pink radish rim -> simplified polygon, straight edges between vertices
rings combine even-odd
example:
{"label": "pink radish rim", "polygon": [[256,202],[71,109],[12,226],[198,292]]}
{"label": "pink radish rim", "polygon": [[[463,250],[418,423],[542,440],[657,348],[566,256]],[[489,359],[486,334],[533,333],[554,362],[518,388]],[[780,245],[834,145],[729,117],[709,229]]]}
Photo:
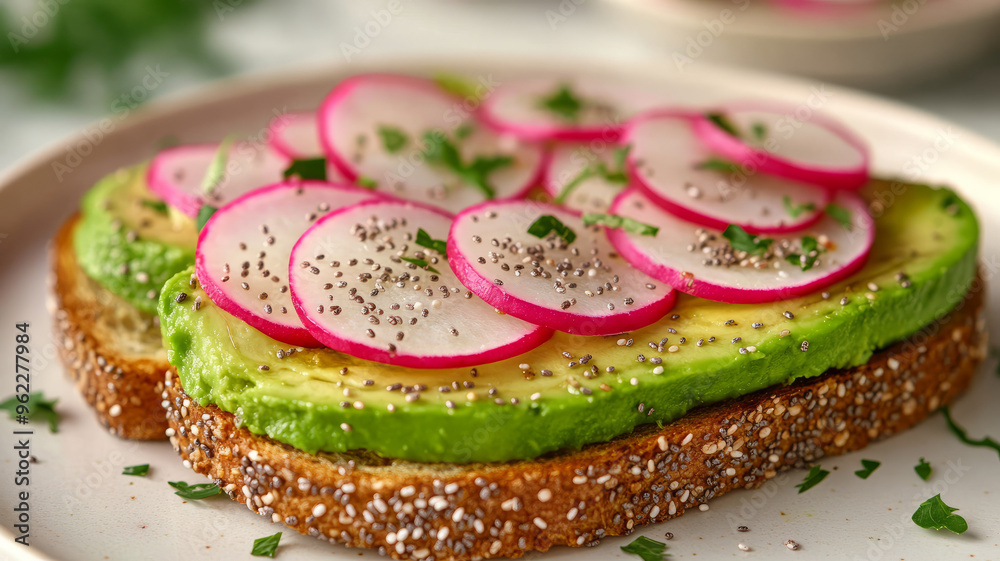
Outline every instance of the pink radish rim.
{"label": "pink radish rim", "polygon": [[309,119],[316,119],[315,113],[305,112],[296,112],[278,116],[272,119],[268,127],[270,135],[270,146],[273,151],[291,160],[309,156],[296,151],[285,139],[283,134],[287,127],[295,121],[299,121]]}
{"label": "pink radish rim", "polygon": [[[717,151],[723,156],[741,163],[749,161],[755,163],[760,171],[789,179],[840,190],[856,190],[866,185],[869,180],[870,153],[864,141],[839,122],[815,110],[808,122],[827,129],[859,153],[862,161],[855,167],[834,168],[802,164],[750,146],[725,132],[702,115],[698,116],[694,124],[694,131],[710,149]],[[768,101],[731,103],[716,110],[721,113],[747,111],[761,111],[780,115],[787,113],[788,106]]]}
{"label": "pink radish rim", "polygon": [[[248,311],[229,297],[209,272],[203,254],[198,250],[195,263],[196,275],[203,289],[215,305],[248,324],[269,337],[288,344],[305,347],[318,347],[322,345],[304,327],[299,328],[278,324]],[[199,248],[210,232],[217,214],[228,210],[234,205],[240,204],[246,199],[277,190],[292,189],[305,186],[326,188],[342,191],[361,191],[356,186],[311,180],[302,181],[285,181],[269,185],[242,195],[220,208],[207,222],[199,234],[198,245]],[[373,198],[380,198],[373,194]]]}
{"label": "pink radish rim", "polygon": [[[306,328],[315,339],[325,346],[361,359],[419,369],[464,367],[485,364],[513,357],[533,349],[548,340],[553,334],[552,330],[537,325],[522,338],[502,346],[489,349],[480,353],[465,355],[392,355],[387,351],[343,338],[331,332],[312,319],[305,307],[307,305],[297,296],[295,288],[295,278],[291,273],[292,268],[290,259],[289,270],[289,284],[293,306]],[[450,221],[454,219],[453,215],[441,209],[421,203],[407,200],[373,200],[359,203],[332,211],[313,224],[297,241],[290,254],[294,256],[303,240],[315,229],[319,228],[324,222],[360,207],[389,203],[404,206],[410,206],[432,211],[446,218]],[[431,360],[435,364],[427,364]]]}
{"label": "pink radish rim", "polygon": [[495,93],[485,99],[477,112],[481,121],[496,131],[508,133],[524,140],[536,142],[552,140],[557,140],[574,142],[579,141],[603,140],[610,143],[618,141],[625,129],[626,121],[615,126],[599,125],[578,126],[570,125],[561,126],[553,124],[535,124],[517,123],[504,120],[494,111],[493,107],[499,94]]}
{"label": "pink radish rim", "polygon": [[[489,206],[519,204],[515,201],[488,201],[465,209],[457,215],[449,234],[447,246],[448,258],[454,272],[467,288],[486,302],[502,312],[529,322],[572,334],[581,334],[577,328],[583,322],[600,323],[600,330],[582,335],[597,336],[618,334],[645,327],[657,321],[673,308],[677,293],[673,290],[668,291],[665,297],[625,313],[608,316],[603,321],[592,316],[550,309],[509,295],[502,289],[476,271],[467,258],[458,251],[454,224],[466,214],[476,213]],[[554,214],[565,213],[581,216],[577,211],[552,204],[538,202],[537,205],[551,208]]]}
{"label": "pink radish rim", "polygon": [[[876,229],[865,202],[858,195],[850,194],[852,210],[868,222],[864,251],[848,263],[826,276],[802,285],[787,286],[780,289],[743,289],[731,286],[718,284],[694,278],[692,287],[686,286],[690,279],[685,278],[682,272],[664,264],[654,262],[634,245],[626,232],[619,230],[609,230],[608,235],[613,245],[629,263],[653,277],[672,286],[675,290],[713,301],[736,304],[750,304],[774,302],[811,293],[820,288],[831,285],[851,275],[863,267],[870,253],[874,240]],[[631,190],[626,190],[617,197],[611,207],[611,212],[616,213],[627,196],[631,194]]]}
{"label": "pink radish rim", "polygon": [[168,177],[168,172],[163,169],[165,160],[169,161],[169,156],[185,151],[200,151],[209,149],[214,151],[218,150],[218,145],[208,144],[201,144],[183,145],[165,149],[159,152],[152,160],[146,174],[146,181],[149,189],[169,205],[189,216],[195,217],[203,203],[201,197],[177,189]]}
{"label": "pink radish rim", "polygon": [[[681,219],[714,229],[723,230],[731,223],[687,207],[679,202],[664,196],[652,187],[641,174],[633,156],[629,154],[627,161],[628,170],[632,185],[636,187],[651,201],[664,210]],[[784,226],[759,227],[741,222],[736,223],[750,234],[782,234],[797,231],[811,226],[823,218],[823,208],[833,200],[833,193],[828,189],[823,189],[824,197],[819,209],[809,214],[805,214],[806,218]],[[630,121],[622,140],[623,145],[631,143],[634,127],[647,122],[663,119],[682,119],[689,120],[693,127],[702,116],[686,111],[664,110],[654,110],[643,114]],[[692,134],[697,137],[697,133],[693,130]]]}

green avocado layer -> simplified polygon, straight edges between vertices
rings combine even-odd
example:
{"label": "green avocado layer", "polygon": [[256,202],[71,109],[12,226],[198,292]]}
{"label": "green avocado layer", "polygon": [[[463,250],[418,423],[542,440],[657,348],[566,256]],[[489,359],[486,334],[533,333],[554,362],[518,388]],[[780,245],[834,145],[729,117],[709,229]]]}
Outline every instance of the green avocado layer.
{"label": "green avocado layer", "polygon": [[120,170],[102,179],[85,196],[81,204],[82,217],[74,236],[74,248],[80,265],[88,275],[144,312],[155,313],[160,289],[165,281],[178,272],[193,265],[197,235],[193,220],[170,209],[145,186],[145,166]]}
{"label": "green avocado layer", "polygon": [[[236,415],[247,428],[309,452],[365,449],[389,457],[426,461],[499,461],[536,457],[546,452],[611,439],[647,422],[671,422],[695,407],[866,362],[875,350],[914,334],[959,304],[976,277],[979,226],[972,210],[950,190],[908,185],[902,195],[897,183],[895,203],[878,211],[876,244],[865,269],[821,293],[772,304],[734,305],[681,296],[672,314],[650,327],[617,337],[586,337],[557,333],[549,342],[519,357],[470,369],[414,370],[368,362],[327,349],[296,349],[295,353],[213,305],[201,290],[190,286],[191,270],[183,271],[165,284],[159,308],[168,359],[177,367],[184,390],[199,403],[212,403]],[[889,189],[878,182],[869,189]]]}

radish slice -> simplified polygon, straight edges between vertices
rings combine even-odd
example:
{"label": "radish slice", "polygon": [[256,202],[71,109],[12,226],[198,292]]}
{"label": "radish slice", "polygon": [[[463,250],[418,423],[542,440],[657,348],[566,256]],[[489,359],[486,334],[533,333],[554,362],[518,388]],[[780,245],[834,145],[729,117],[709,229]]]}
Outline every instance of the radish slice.
{"label": "radish slice", "polygon": [[[632,267],[615,253],[601,227],[585,225],[579,215],[556,205],[527,201],[488,202],[468,209],[456,217],[448,238],[448,256],[453,269],[465,286],[504,313],[564,332],[586,335],[610,335],[641,328],[658,320],[672,308],[676,296],[670,287],[658,282]],[[545,219],[552,216],[575,233],[576,239],[568,243],[554,233],[544,234],[539,238],[528,232],[537,219]]]}
{"label": "radish slice", "polygon": [[581,141],[598,139],[612,143],[620,137],[623,124],[632,116],[642,111],[663,105],[667,99],[640,90],[628,88],[613,82],[575,79],[571,81],[541,78],[520,80],[502,84],[485,100],[481,108],[481,118],[497,130],[511,133],[523,139],[532,141],[553,140]]}
{"label": "radish slice", "polygon": [[318,181],[298,181],[274,184],[247,194],[221,208],[208,220],[199,237],[196,258],[196,274],[205,291],[218,306],[269,336],[284,343],[301,346],[320,346],[304,327],[293,306],[285,274],[288,270],[291,250],[297,240],[320,217],[333,210],[373,198],[372,193],[352,186],[340,186]]}
{"label": "radish slice", "polygon": [[695,124],[695,131],[707,146],[727,158],[767,173],[793,180],[822,185],[833,189],[854,190],[863,187],[869,180],[869,152],[865,142],[837,121],[816,112],[807,106],[782,105],[770,102],[750,103],[730,104],[716,114],[723,115],[736,131],[727,131],[709,119],[699,117]]}
{"label": "radish slice", "polygon": [[[283,114],[275,117],[271,122],[269,126],[271,149],[285,158],[286,162],[290,164],[292,160],[321,158],[325,157],[320,141],[316,116],[313,112]],[[327,161],[326,180],[332,182],[346,181],[335,164]]]}
{"label": "radish slice", "polygon": [[416,368],[442,368],[468,366],[501,360],[526,352],[550,338],[551,331],[498,312],[463,287],[440,252],[417,245],[418,229],[422,229],[434,240],[445,240],[452,217],[438,209],[403,200],[361,203],[332,213],[319,221],[303,235],[293,248],[289,273],[293,302],[308,331],[326,346],[361,358]]}
{"label": "radish slice", "polygon": [[[591,144],[560,144],[553,148],[549,160],[543,185],[555,201],[571,209],[587,212],[606,212],[611,203],[627,184],[627,169],[620,168],[618,159],[625,154],[626,147],[612,144],[601,143],[598,147]],[[559,199],[566,190],[564,201]]]}
{"label": "radish slice", "polygon": [[707,227],[722,230],[729,224],[738,224],[750,233],[779,233],[799,230],[819,220],[826,205],[832,198],[828,189],[761,173],[751,166],[740,167],[707,149],[694,133],[693,124],[698,117],[670,111],[660,111],[639,117],[631,123],[622,141],[633,145],[629,155],[630,168],[637,184],[652,201],[678,217]]}
{"label": "radish slice", "polygon": [[222,179],[209,194],[204,193],[202,183],[219,148],[218,144],[183,145],[162,151],[152,160],[147,175],[148,188],[171,206],[194,218],[203,204],[219,207],[255,189],[280,181],[287,166],[287,160],[262,145],[243,141],[232,146]]}
{"label": "radish slice", "polygon": [[[656,237],[643,237],[616,230],[609,231],[608,235],[617,250],[637,268],[683,292],[711,300],[730,303],[752,303],[771,302],[806,294],[845,278],[863,266],[873,243],[875,228],[864,201],[854,193],[842,192],[833,203],[850,214],[851,230],[828,215],[800,235],[774,240],[769,249],[757,258],[734,250],[720,231],[705,229],[679,219],[650,202],[640,191],[632,189],[621,194],[611,207],[613,213],[661,227]],[[787,256],[800,253],[805,235],[815,239],[827,249],[818,255],[812,267],[807,270],[786,260]]]}
{"label": "radish slice", "polygon": [[[342,81],[328,96],[319,112],[321,140],[326,154],[348,179],[374,182],[378,189],[404,199],[421,201],[454,213],[490,198],[487,191],[493,191],[493,198],[501,199],[520,196],[538,182],[543,162],[543,151],[540,145],[502,136],[466,116],[466,110],[462,100],[446,93],[430,80],[412,77],[388,75],[361,75]],[[428,150],[445,156],[430,161],[426,154]],[[436,151],[431,149],[444,138],[449,143]],[[428,133],[440,140],[430,143],[425,139]],[[446,152],[451,146],[457,151],[457,158]],[[493,168],[487,164],[490,160],[498,163]],[[503,158],[509,158],[508,163],[499,163]]]}

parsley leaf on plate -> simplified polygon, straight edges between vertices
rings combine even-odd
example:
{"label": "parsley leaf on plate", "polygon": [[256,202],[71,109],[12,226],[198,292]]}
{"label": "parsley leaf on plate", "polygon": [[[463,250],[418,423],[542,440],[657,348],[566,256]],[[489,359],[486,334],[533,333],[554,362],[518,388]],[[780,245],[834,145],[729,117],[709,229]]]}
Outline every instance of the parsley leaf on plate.
{"label": "parsley leaf on plate", "polygon": [[274,558],[277,549],[283,532],[279,532],[273,535],[260,538],[255,540],[252,548],[251,555],[256,556],[260,556]]}
{"label": "parsley leaf on plate", "polygon": [[881,465],[879,461],[863,459],[861,461],[863,468],[854,472],[858,477],[862,479],[866,479]]}
{"label": "parsley leaf on plate", "polygon": [[713,112],[705,115],[705,117],[719,128],[731,136],[738,138],[741,138],[742,136],[738,129],[729,119],[725,114],[717,112]]}
{"label": "parsley leaf on plate", "polygon": [[912,516],[913,522],[922,528],[938,530],[946,529],[957,534],[961,534],[968,530],[968,525],[965,519],[961,516],[952,513],[959,510],[946,505],[938,494],[920,504]]}
{"label": "parsley leaf on plate", "polygon": [[656,236],[660,228],[643,223],[630,218],[611,214],[591,213],[587,213],[581,218],[586,225],[600,224],[612,229],[621,229],[627,232],[647,236]]}
{"label": "parsley leaf on plate", "polygon": [[823,470],[819,465],[815,465],[809,471],[802,483],[795,485],[799,489],[798,493],[800,494],[810,489],[818,484],[829,475],[829,471]]}
{"label": "parsley leaf on plate", "polygon": [[215,212],[219,209],[213,205],[203,204],[199,209],[196,218],[196,224],[198,231],[201,231],[207,222]]}
{"label": "parsley leaf on plate", "polygon": [[231,147],[235,140],[235,136],[229,135],[219,145],[202,180],[201,187],[201,192],[207,195],[211,194],[225,177]]}
{"label": "parsley leaf on plate", "polygon": [[622,551],[639,556],[644,561],[662,561],[667,554],[665,552],[666,548],[666,544],[643,536],[640,536],[627,545],[620,548]]}
{"label": "parsley leaf on plate", "polygon": [[628,183],[628,177],[626,165],[627,156],[631,149],[631,144],[615,149],[612,153],[613,168],[609,168],[604,162],[592,163],[583,168],[576,176],[564,185],[554,200],[557,204],[563,204],[572,192],[581,184],[592,177],[599,176],[609,183],[623,185]]}
{"label": "parsley leaf on plate", "polygon": [[543,215],[534,221],[527,230],[528,233],[538,238],[543,239],[553,232],[564,240],[567,244],[571,243],[576,239],[576,235],[574,231],[565,225],[558,219],[551,215]]}
{"label": "parsley leaf on plate", "polygon": [[161,214],[169,214],[169,209],[166,203],[159,200],[155,200],[145,199],[141,201],[142,206],[149,208],[154,211]]}
{"label": "parsley leaf on plate", "polygon": [[791,218],[797,218],[804,212],[811,212],[816,209],[814,203],[794,204],[791,197],[787,195],[783,197],[783,204],[786,211]]}
{"label": "parsley leaf on plate", "polygon": [[919,463],[913,468],[916,473],[922,480],[927,481],[930,477],[932,472],[932,468],[930,464],[921,456]]}
{"label": "parsley leaf on plate", "polygon": [[127,466],[123,468],[122,475],[139,476],[144,476],[148,474],[150,466],[149,464],[143,464],[141,465]]}
{"label": "parsley leaf on plate", "polygon": [[446,73],[439,73],[434,76],[433,80],[439,88],[450,94],[463,98],[470,101],[479,101],[489,92],[480,90],[477,83],[463,76]]}
{"label": "parsley leaf on plate", "polygon": [[845,228],[850,231],[853,227],[852,222],[852,216],[849,210],[833,203],[827,205],[825,210],[827,214],[833,218]]}
{"label": "parsley leaf on plate", "polygon": [[168,484],[176,489],[175,494],[185,499],[192,500],[199,500],[208,498],[222,493],[222,491],[215,483],[207,483],[190,485],[182,481],[168,482]]}
{"label": "parsley leaf on plate", "polygon": [[722,158],[713,157],[695,165],[696,169],[701,169],[729,173],[737,173],[741,171],[739,164]]}
{"label": "parsley leaf on plate", "polygon": [[723,233],[723,237],[728,240],[734,250],[754,254],[764,253],[773,243],[773,239],[767,238],[761,238],[750,234],[740,226],[735,224],[729,224]]}
{"label": "parsley leaf on plate", "polygon": [[959,440],[968,445],[973,446],[991,448],[1000,454],[1000,443],[988,436],[978,440],[973,439],[969,437],[965,429],[956,424],[952,418],[949,407],[945,406],[940,409],[945,418],[948,427],[956,436]]}
{"label": "parsley leaf on plate", "polygon": [[766,138],[767,134],[767,128],[765,124],[761,122],[754,122],[751,126],[751,134],[755,141],[762,141]]}
{"label": "parsley leaf on plate", "polygon": [[294,176],[304,180],[314,180],[327,181],[327,162],[326,158],[320,157],[321,158],[298,159],[294,159],[288,167],[284,170],[283,175],[284,180]]}
{"label": "parsley leaf on plate", "polygon": [[802,271],[808,271],[813,267],[820,254],[826,249],[819,245],[817,239],[810,236],[804,236],[801,241],[802,254],[793,253],[786,256],[786,260],[790,263],[801,268]]}
{"label": "parsley leaf on plate", "polygon": [[434,240],[426,231],[421,228],[419,228],[416,235],[415,242],[416,244],[428,249],[435,251],[443,256],[447,255],[446,240]]}
{"label": "parsley leaf on plate", "polygon": [[366,189],[373,190],[377,188],[377,182],[373,178],[366,176],[359,176],[355,182],[358,186]]}
{"label": "parsley leaf on plate", "polygon": [[567,122],[574,123],[579,120],[580,114],[586,103],[574,92],[568,84],[560,84],[555,92],[539,101],[539,107],[543,108],[552,113],[562,120]]}
{"label": "parsley leaf on plate", "polygon": [[31,421],[47,422],[51,433],[57,433],[60,416],[54,407],[59,399],[46,400],[42,392],[32,392],[27,394],[27,402],[23,402],[15,395],[0,403],[0,410],[7,410],[12,420],[22,415],[26,417]]}
{"label": "parsley leaf on plate", "polygon": [[391,153],[397,153],[405,147],[409,142],[409,138],[407,134],[397,127],[386,125],[380,125],[377,130],[379,136],[386,152]]}
{"label": "parsley leaf on plate", "polygon": [[443,167],[450,170],[466,182],[480,189],[489,200],[495,198],[495,190],[489,180],[489,175],[496,170],[513,164],[513,158],[505,155],[498,155],[488,156],[478,155],[470,162],[466,163],[454,143],[441,133],[433,131],[428,131],[422,136],[425,144],[424,156],[427,162]]}

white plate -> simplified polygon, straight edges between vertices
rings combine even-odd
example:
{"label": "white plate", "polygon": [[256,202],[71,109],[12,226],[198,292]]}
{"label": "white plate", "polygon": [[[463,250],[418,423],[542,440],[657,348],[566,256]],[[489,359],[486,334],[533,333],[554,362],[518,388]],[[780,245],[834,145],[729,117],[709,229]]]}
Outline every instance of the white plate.
{"label": "white plate", "polygon": [[737,64],[819,78],[856,86],[875,88],[897,88],[904,84],[936,79],[985,54],[1000,44],[996,30],[1000,24],[1000,3],[996,0],[905,0],[876,2],[872,5],[839,12],[814,12],[790,10],[777,4],[777,0],[613,0],[633,12],[629,20],[638,33],[644,33],[648,40],[669,53],[679,68],[689,67],[686,61]]}
{"label": "white plate", "polygon": [[[327,68],[230,80],[173,101],[155,104],[121,122],[110,122],[101,140],[71,137],[6,172],[0,180],[0,291],[3,313],[0,360],[9,366],[14,362],[14,322],[31,322],[34,388],[59,398],[64,420],[57,435],[37,427],[31,450],[40,462],[31,465],[30,506],[30,549],[13,542],[14,423],[4,419],[0,471],[2,494],[0,553],[18,559],[187,559],[247,558],[253,539],[284,530],[279,559],[357,559],[358,552],[288,532],[226,499],[183,503],[165,483],[169,480],[201,481],[200,477],[184,469],[168,444],[126,442],[103,433],[67,378],[56,358],[45,301],[46,247],[57,226],[77,207],[79,197],[100,175],[151,156],[157,139],[173,134],[185,142],[216,140],[234,131],[261,131],[274,112],[313,106],[336,80],[361,71],[429,73],[445,69],[493,80],[524,74],[583,73],[664,92],[684,103],[708,103],[745,96],[776,98],[808,107],[810,100],[842,118],[872,143],[878,172],[901,174],[911,179],[953,184],[976,204],[982,220],[987,278],[1000,271],[1000,202],[996,186],[1000,171],[1000,148],[979,137],[919,112],[870,97],[820,85],[703,65],[679,74],[669,60],[626,68],[599,67],[585,61],[432,61],[396,60],[373,64]],[[789,559],[936,559],[975,555],[976,559],[1000,559],[1000,462],[993,451],[961,445],[947,430],[938,415],[919,427],[861,452],[822,461],[832,473],[821,485],[800,496],[794,487],[804,472],[786,473],[758,490],[733,492],[711,502],[711,509],[640,530],[636,533],[660,539],[667,530],[675,535],[668,549],[677,557],[694,555],[703,558],[756,555],[763,560],[790,554]],[[973,388],[956,406],[956,417],[977,436],[987,432],[1000,436],[996,396],[1000,396],[1000,378],[984,367]],[[922,529],[908,520],[917,503],[939,492],[968,519],[970,531],[961,537]],[[531,559],[633,559],[617,549],[632,538],[611,538],[595,549],[559,548]],[[880,460],[883,466],[866,482],[852,475],[862,457]],[[912,467],[922,455],[934,465],[935,475],[926,485],[913,474]],[[124,465],[151,463],[148,478],[119,476]],[[997,291],[989,294],[990,316],[995,321],[1000,310]],[[14,392],[13,376],[9,368],[0,397]],[[781,544],[791,538],[803,548],[791,553]],[[67,148],[87,153],[67,162]],[[736,548],[743,541],[755,550],[745,554]],[[65,164],[59,181],[53,162]],[[749,525],[750,533],[736,533],[736,525]]]}

